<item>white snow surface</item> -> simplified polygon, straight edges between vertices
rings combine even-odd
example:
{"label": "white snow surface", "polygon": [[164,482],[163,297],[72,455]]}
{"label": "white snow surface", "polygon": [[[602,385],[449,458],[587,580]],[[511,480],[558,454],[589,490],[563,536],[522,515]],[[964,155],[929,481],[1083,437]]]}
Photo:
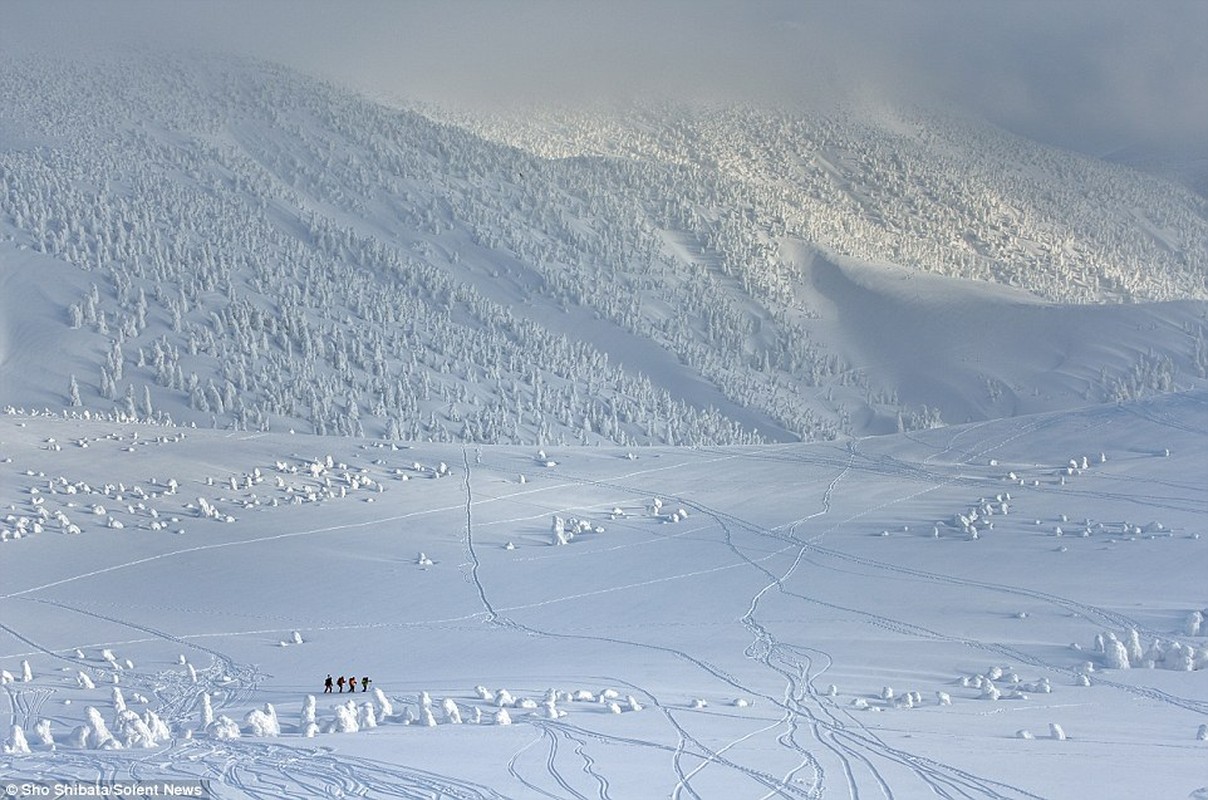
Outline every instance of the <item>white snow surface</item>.
{"label": "white snow surface", "polygon": [[[16,673],[28,659],[33,680],[8,684],[7,731],[48,720],[57,744],[0,755],[0,774],[32,778],[205,778],[219,797],[245,797],[269,785],[290,798],[353,790],[371,796],[508,797],[923,797],[939,791],[970,798],[1187,796],[1205,785],[1200,727],[1208,710],[1208,639],[1186,633],[1186,617],[1208,605],[1203,579],[1208,396],[1187,392],[1147,401],[842,442],[723,448],[548,448],[557,465],[515,480],[533,462],[530,448],[417,445],[397,449],[373,440],[227,432],[13,414],[0,417],[0,462],[7,535],[26,518],[48,518],[43,531],[0,543],[0,667]],[[110,722],[116,677],[128,702],[153,711],[173,733],[156,751],[79,749],[70,738],[93,706]],[[1110,632],[1124,642],[1134,629],[1143,647],[1199,648],[1198,668],[1109,669],[1095,639]],[[369,676],[393,707],[370,728],[337,724],[340,703],[374,698],[316,694],[328,672]],[[290,714],[273,726],[234,725],[268,706],[295,708],[315,693],[318,730],[312,740]],[[550,545],[551,516],[602,519],[618,507],[626,513],[560,547]],[[465,724],[421,725],[423,692],[438,706],[455,703]],[[379,480],[385,490],[326,491],[346,472]],[[199,730],[198,709],[207,691],[226,729]],[[397,482],[394,471],[443,463],[451,474]],[[495,725],[494,692],[514,696],[510,726]],[[654,498],[690,514],[676,525],[652,511]],[[115,531],[86,510],[98,501],[126,525]],[[961,515],[983,526],[976,540],[957,521]],[[257,485],[228,481],[258,471],[268,478]],[[1009,494],[1010,512],[985,515]],[[418,549],[433,556],[429,567],[414,563]],[[65,536],[60,514],[82,529]],[[199,498],[222,516],[201,516]],[[290,467],[320,464],[321,476]],[[54,449],[48,440],[91,445]]]}
{"label": "white snow surface", "polygon": [[[1174,184],[922,110],[812,118],[751,109],[630,108],[623,113],[468,119],[434,109],[390,108],[265,64],[129,54],[85,63],[0,53],[0,476],[1,778],[206,779],[215,797],[688,798],[1207,798],[1208,639],[1204,523],[1208,509],[1208,205]],[[325,675],[370,677],[369,692],[323,694]]]}

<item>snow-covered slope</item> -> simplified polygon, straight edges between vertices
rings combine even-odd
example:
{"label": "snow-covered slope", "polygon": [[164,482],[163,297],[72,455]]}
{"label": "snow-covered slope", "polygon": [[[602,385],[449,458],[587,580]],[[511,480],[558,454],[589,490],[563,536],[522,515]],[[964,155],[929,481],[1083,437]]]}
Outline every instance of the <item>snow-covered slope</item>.
{"label": "snow-covered slope", "polygon": [[[1208,610],[1201,577],[1208,392],[1208,213],[1203,198],[1158,178],[1036,145],[937,111],[853,107],[822,114],[644,104],[598,112],[541,109],[512,118],[376,103],[267,64],[193,56],[55,57],[0,54],[0,483],[0,678],[8,698],[0,776],[25,780],[206,779],[217,797],[973,797],[1208,797],[1202,765],[1208,726]],[[321,695],[326,674],[373,679],[355,698]]]}
{"label": "snow-covered slope", "polygon": [[[668,797],[1187,797],[1207,790],[1203,768],[1208,668],[1203,563],[1208,400],[1203,393],[848,442],[701,449],[523,448],[429,444],[403,447],[345,438],[236,433],[20,415],[0,417],[0,483],[4,488],[0,656],[8,696],[0,774],[9,779],[206,779],[217,797]],[[370,690],[353,697],[320,694],[326,674],[371,677]],[[317,695],[310,738],[307,695]]]}
{"label": "snow-covered slope", "polygon": [[[1126,400],[1154,391],[1172,391],[1189,376],[1195,384],[1208,362],[1202,331],[1205,309],[1203,302],[1169,302],[1107,307],[1048,303],[1014,288],[912,272],[891,266],[877,266],[816,258],[810,269],[825,317],[835,320],[826,342],[873,385],[896,387],[895,405],[933,410],[929,420],[966,421],[1075,407],[1104,400]],[[862,431],[885,432],[885,424],[874,419],[857,425]]]}
{"label": "snow-covered slope", "polygon": [[[1202,198],[1139,173],[1054,151],[941,115],[852,109],[826,117],[759,111],[637,107],[607,115],[548,111],[520,122],[383,106],[264,64],[138,55],[86,61],[9,55],[0,70],[7,115],[0,132],[0,276],[5,290],[0,328],[0,401],[20,407],[63,407],[245,430],[288,430],[415,440],[519,443],[714,444],[819,439],[1059,408],[1199,384],[1206,364],[1202,330],[1207,223]],[[949,325],[992,331],[994,364],[981,362],[985,350],[935,347]],[[909,266],[918,287],[926,272],[954,277],[935,298],[899,291],[894,263]],[[1018,289],[1012,304],[1080,303],[1017,316],[984,297],[988,280]],[[1121,298],[1147,303],[1087,305]]]}
{"label": "snow-covered slope", "polygon": [[488,136],[549,157],[605,156],[681,165],[686,173],[704,172],[715,196],[732,193],[732,202],[708,210],[716,224],[711,237],[733,269],[752,268],[770,283],[768,264],[743,264],[766,246],[750,229],[753,221],[768,239],[782,235],[815,243],[830,252],[863,260],[894,263],[956,277],[992,280],[1032,291],[1051,300],[1081,303],[1121,300],[1162,300],[1205,296],[1203,245],[1208,235],[1208,203],[1181,185],[1124,168],[1125,155],[1112,163],[1045,147],[945,109],[855,103],[824,113],[756,108],[637,105],[595,110],[527,108],[511,116],[431,112]]}
{"label": "snow-covered slope", "polygon": [[1134,146],[1119,149],[1106,154],[1105,159],[1114,163],[1121,164],[1181,183],[1201,196],[1208,199],[1208,153],[1203,144],[1198,142],[1194,145]]}

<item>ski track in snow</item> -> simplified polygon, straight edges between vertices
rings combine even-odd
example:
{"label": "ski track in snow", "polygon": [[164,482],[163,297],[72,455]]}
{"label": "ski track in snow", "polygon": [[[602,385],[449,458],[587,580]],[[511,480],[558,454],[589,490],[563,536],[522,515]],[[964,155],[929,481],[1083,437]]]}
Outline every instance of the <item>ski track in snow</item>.
{"label": "ski track in snow", "polygon": [[[848,795],[859,798],[861,785],[856,776],[856,763],[867,771],[871,779],[886,797],[892,797],[888,784],[881,773],[866,754],[841,746],[835,738],[827,735],[814,710],[804,702],[812,698],[798,688],[799,677],[808,670],[808,665],[792,657],[794,647],[781,644],[772,633],[755,619],[759,604],[763,596],[774,587],[780,588],[799,566],[806,549],[798,546],[796,558],[779,577],[751,561],[734,541],[734,533],[727,521],[735,521],[757,533],[753,526],[698,503],[692,503],[695,509],[713,518],[724,529],[727,544],[733,552],[749,564],[758,568],[771,581],[752,597],[749,607],[741,620],[752,634],[753,640],[746,650],[747,657],[758,661],[770,670],[779,673],[785,681],[784,699],[767,697],[786,711],[780,723],[787,728],[777,740],[783,746],[791,748],[803,754],[803,764],[812,768],[814,778],[808,798],[822,797],[826,786],[826,773],[817,759],[796,742],[796,736],[802,719],[806,720],[816,743],[833,754],[841,765]],[[830,513],[830,497],[835,488],[850,469],[856,451],[851,448],[848,462],[843,469],[828,485],[823,495],[821,510],[789,524],[787,537],[792,539],[798,526],[806,521]],[[825,535],[825,531],[814,536],[815,540]],[[794,775],[800,766],[788,774]]]}
{"label": "ski track in snow", "polygon": [[[544,768],[547,775],[552,778],[557,787],[557,792],[550,792],[540,789],[530,782],[522,778],[518,772],[510,768],[510,772],[528,786],[555,800],[562,798],[574,798],[574,800],[588,800],[587,796],[574,788],[562,774],[558,765],[560,750],[560,740],[561,734],[551,727],[534,724],[541,735],[520,752],[520,753],[539,742],[544,742],[546,746]],[[512,763],[516,761],[514,756]],[[596,775],[598,781],[600,776]],[[582,749],[580,753],[582,758]]]}
{"label": "ski track in snow", "polygon": [[[480,564],[473,546],[473,528],[471,512],[474,502],[470,485],[471,468],[467,451],[463,450],[464,484],[467,493],[466,508],[466,548],[470,556],[470,573],[490,621],[538,636],[595,641],[666,652],[686,661],[723,680],[738,690],[754,694],[750,689],[733,676],[717,667],[678,649],[665,646],[617,638],[546,631],[506,618],[500,618],[497,610],[487,597],[487,591],[479,573]],[[675,718],[671,711],[660,703],[652,692],[639,686],[633,686],[663,711],[665,717],[677,731],[679,738],[673,752],[673,765],[679,780],[672,796],[679,797],[682,791],[695,798],[700,796],[691,786],[690,779],[699,769],[685,773],[682,762],[691,744],[704,765],[712,763],[720,764],[748,775],[764,786],[794,795],[799,794],[798,788],[784,783],[774,776],[739,764],[723,757],[721,751],[708,747],[691,735]],[[625,477],[672,469],[678,465],[628,473]],[[515,756],[509,764],[509,772],[518,778]],[[577,484],[604,485],[599,482],[579,479]],[[674,576],[656,581],[674,580]],[[563,780],[559,775],[554,778],[559,782]],[[547,768],[553,763],[547,761]],[[725,456],[721,460],[733,457]]]}
{"label": "ski track in snow", "polygon": [[551,726],[544,726],[536,720],[533,724],[551,731],[555,731],[574,745],[574,752],[582,761],[582,772],[593,780],[597,789],[595,796],[600,800],[611,800],[610,790],[610,784],[606,777],[595,769],[595,761],[587,752],[587,743],[585,739],[572,735],[569,730],[552,728]]}
{"label": "ski track in snow", "polygon": [[[784,677],[787,688],[783,699],[750,689],[731,677],[733,687],[765,699],[782,708],[786,714],[779,724],[787,727],[777,741],[784,747],[800,754],[803,763],[814,771],[813,789],[805,792],[788,781],[802,766],[777,781],[770,796],[785,793],[821,798],[826,776],[816,757],[796,742],[795,735],[801,718],[808,722],[816,743],[834,753],[842,767],[850,797],[861,797],[861,784],[855,764],[859,764],[879,793],[888,799],[896,796],[882,772],[873,762],[873,756],[910,769],[936,796],[1000,799],[1038,797],[1021,788],[982,778],[949,765],[922,758],[890,746],[866,731],[853,736],[846,721],[838,719],[808,680],[805,691],[794,691],[800,673],[808,668],[791,656],[796,646],[781,644],[767,629],[758,623],[755,616],[760,598],[774,587],[784,592],[784,584],[811,550],[829,551],[816,545],[827,533],[876,510],[936,489],[935,485],[863,510],[803,541],[795,536],[797,526],[830,512],[830,498],[843,476],[855,467],[859,454],[855,441],[849,445],[847,462],[824,490],[821,510],[768,531],[749,522],[672,493],[660,493],[715,520],[724,531],[729,548],[747,565],[760,571],[771,581],[754,595],[742,620],[753,633],[754,640],[746,654]],[[733,524],[758,537],[770,535],[797,546],[797,557],[782,575],[775,575],[743,553],[734,541]],[[725,763],[719,754],[736,742],[714,752],[709,761],[682,775],[673,797],[689,787],[689,779],[698,775],[710,763]],[[609,481],[581,479],[585,485],[632,491],[634,487]],[[983,444],[974,457],[1022,436],[1022,432],[987,446]],[[938,474],[926,476],[942,484],[952,479]],[[807,699],[824,710],[820,716],[814,709],[804,706]],[[885,470],[885,465],[877,465],[876,472]],[[922,477],[917,471],[911,471],[914,478]]]}
{"label": "ski track in snow", "polygon": [[22,759],[20,766],[31,774],[54,774],[61,779],[96,780],[200,780],[208,784],[215,797],[237,796],[270,799],[359,796],[422,800],[437,798],[456,800],[505,800],[506,796],[486,787],[416,768],[335,753],[324,747],[301,747],[240,739],[232,741],[207,740],[177,741],[168,747],[144,753],[132,750],[101,753],[61,749],[53,753],[37,752]]}
{"label": "ski track in snow", "polygon": [[[1154,638],[1165,636],[1166,632],[1149,629],[1134,619],[1120,613],[1053,594],[1036,590],[944,575],[883,562],[824,547],[816,543],[820,535],[809,544],[809,550],[878,570],[934,582],[980,589],[1038,600],[1086,618],[1100,620],[1103,624],[1120,629],[1136,628],[1142,635]],[[935,640],[952,641],[1003,655],[1015,660],[1073,676],[1076,670],[1059,666],[1017,649],[996,643],[950,636],[922,627],[863,610],[850,608],[786,590],[781,591],[807,601],[862,616],[875,624],[887,629]],[[1200,713],[1208,713],[1208,702],[1175,696],[1157,689],[1112,681],[1098,676],[1096,685],[1109,686],[1125,692]],[[1045,425],[1040,421],[1015,434],[989,445],[982,443],[967,452],[966,459],[972,461],[978,459],[1027,433],[1034,433]],[[944,452],[951,452],[957,439],[966,436],[982,425],[960,431],[950,439]],[[1146,418],[1162,424],[1168,415],[1147,414]],[[868,512],[891,504],[887,503],[852,516],[843,523],[851,522]],[[1180,426],[1193,432],[1204,433],[1200,429]]]}
{"label": "ski track in snow", "polygon": [[[840,757],[849,780],[847,788],[852,797],[860,797],[859,787],[855,780],[852,760],[859,761],[869,772],[871,778],[886,798],[895,796],[880,770],[872,762],[870,756],[874,755],[907,766],[937,795],[943,797],[955,796],[997,798],[1034,796],[1017,787],[1005,786],[980,778],[948,765],[932,761],[925,762],[914,755],[892,748],[860,726],[863,735],[853,736],[847,725],[839,721],[828,708],[824,712],[830,722],[819,721],[813,710],[805,708],[802,701],[808,698],[823,707],[830,704],[822,703],[810,679],[805,682],[806,692],[786,690],[786,705],[797,714],[821,723],[813,727],[816,740],[844,752]],[[789,687],[795,687],[800,673],[807,673],[808,667],[791,656],[797,648],[791,645],[783,645],[765,628],[756,622],[755,613],[760,597],[774,586],[785,593],[784,583],[798,567],[804,554],[826,535],[826,529],[803,544],[795,561],[782,576],[768,575],[772,582],[754,598],[746,619],[757,635],[752,651],[768,667],[783,674]],[[715,517],[724,528],[726,517],[741,524],[747,523],[703,506],[700,510]],[[828,487],[822,513],[829,513],[829,496],[839,481],[837,477]],[[790,526],[788,534],[791,538],[799,521]],[[948,789],[958,791],[959,795],[949,795]],[[1011,794],[999,793],[1002,788]],[[773,658],[781,663],[774,665]]]}
{"label": "ski track in snow", "polygon": [[[241,790],[249,797],[266,798],[360,795],[407,798],[500,798],[493,791],[435,774],[364,759],[308,754],[305,749],[293,746],[250,742],[209,740],[182,744],[175,740],[171,746],[140,757],[103,755],[67,750],[38,755],[49,759],[45,765],[26,758],[21,765],[35,774],[68,775],[67,769],[77,769],[80,779],[161,779],[167,774],[177,777],[217,779],[222,785]],[[216,662],[207,670],[198,670],[199,686],[186,680],[164,683],[164,673],[149,674],[136,670],[123,671],[124,685],[153,693],[158,698],[160,715],[167,723],[183,723],[195,716],[202,692],[209,691],[216,696],[215,710],[248,702],[265,676],[253,666],[240,665],[221,652],[189,641],[158,629],[51,600],[27,599],[148,633],[159,639],[208,653]],[[23,698],[24,692],[7,686],[13,722],[34,720],[49,691],[35,705]],[[96,666],[92,662],[59,655],[0,622],[0,628],[43,653],[82,667]],[[216,755],[225,766],[219,775],[185,769],[187,763],[210,764]],[[205,759],[199,758],[193,748],[207,748]]]}
{"label": "ski track in snow", "polygon": [[[610,783],[605,775],[596,769],[596,761],[588,754],[586,737],[573,736],[572,728],[538,718],[529,718],[525,723],[536,729],[540,734],[513,754],[508,763],[508,772],[523,785],[544,796],[559,800],[566,797],[587,800],[593,796],[599,800],[612,800],[610,793]],[[522,756],[542,742],[546,744],[544,770],[557,786],[557,791],[550,791],[535,784],[537,778],[528,776],[520,767]],[[595,789],[590,795],[575,788],[568,777],[563,776],[557,760],[563,755],[562,742],[570,743],[572,753],[577,759],[581,775],[590,780],[590,787]]]}
{"label": "ski track in snow", "polygon": [[39,687],[29,688],[16,684],[6,684],[5,688],[10,707],[10,726],[16,725],[28,730],[40,718],[42,709],[48,699],[53,696],[55,690]]}
{"label": "ski track in snow", "polygon": [[[784,792],[811,798],[821,796],[820,792],[823,785],[823,772],[815,757],[799,746],[789,734],[780,738],[780,743],[799,754],[803,763],[809,765],[815,774],[814,789],[806,791],[788,782],[788,778],[774,779],[768,787],[774,795],[783,796]],[[679,797],[682,792],[687,792],[693,796],[699,796],[691,789],[691,779],[696,776],[709,764],[729,764],[730,762],[722,757],[722,753],[755,734],[750,734],[736,740],[721,748],[710,753],[709,758],[692,770],[686,773],[679,767],[680,753],[676,756],[677,772],[681,776],[672,796]],[[741,683],[732,676],[726,674],[725,679],[732,687],[752,696],[760,696],[774,703],[778,702],[776,698],[772,697]],[[787,716],[779,721],[776,725],[788,724],[795,727],[797,717],[792,709],[785,707]],[[699,504],[677,497],[677,502],[682,502],[707,514],[710,510]],[[727,529],[727,539],[731,547],[748,565],[757,566],[754,562],[738,552],[729,539],[729,532]],[[587,481],[593,485],[611,488],[629,488],[599,481]],[[748,611],[748,619],[765,587],[751,602],[751,607]],[[837,476],[828,489],[827,496],[839,479]],[[763,572],[770,575],[765,568],[757,567]],[[823,510],[817,514],[826,513],[825,504]],[[849,780],[849,787],[855,784]],[[845,769],[850,773],[845,761]],[[846,471],[846,467],[840,476]]]}
{"label": "ski track in snow", "polygon": [[[138,676],[144,688],[154,693],[161,702],[162,717],[171,722],[182,722],[194,711],[203,691],[208,691],[218,697],[220,709],[249,701],[262,681],[269,676],[262,673],[253,665],[239,664],[221,651],[189,641],[163,630],[48,599],[29,599],[29,601],[51,606],[146,633],[159,640],[176,644],[181,647],[206,653],[214,660],[210,668],[198,671],[198,676],[206,681],[199,686],[183,680],[183,673],[179,673],[181,681],[164,684],[165,673],[150,675],[128,669],[124,674]],[[78,664],[83,662],[73,658],[68,660]]]}

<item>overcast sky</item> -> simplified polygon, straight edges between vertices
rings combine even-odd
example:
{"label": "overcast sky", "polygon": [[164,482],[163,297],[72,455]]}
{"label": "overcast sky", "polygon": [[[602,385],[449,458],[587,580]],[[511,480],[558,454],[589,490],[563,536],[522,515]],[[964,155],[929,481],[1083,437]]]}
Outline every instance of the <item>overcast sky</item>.
{"label": "overcast sky", "polygon": [[0,9],[0,49],[59,41],[76,50],[123,41],[228,49],[286,63],[361,89],[426,100],[472,102],[625,97],[634,93],[665,93],[812,104],[837,98],[953,100],[1021,133],[1095,154],[1135,142],[1180,144],[1208,142],[1208,0],[830,0],[823,2],[776,0],[599,0],[442,1],[436,2],[277,0],[145,0],[16,0]]}

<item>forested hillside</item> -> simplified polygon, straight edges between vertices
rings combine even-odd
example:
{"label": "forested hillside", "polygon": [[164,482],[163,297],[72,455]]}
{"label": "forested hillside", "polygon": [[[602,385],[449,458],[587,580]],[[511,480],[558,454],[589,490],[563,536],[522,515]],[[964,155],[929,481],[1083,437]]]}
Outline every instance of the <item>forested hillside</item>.
{"label": "forested hillside", "polygon": [[[139,55],[76,61],[34,56],[11,57],[0,70],[8,112],[0,127],[0,264],[5,270],[7,339],[28,334],[29,297],[47,295],[40,355],[9,347],[4,357],[5,403],[254,430],[280,429],[418,440],[519,443],[713,444],[823,438],[878,428],[870,420],[892,418],[901,429],[947,421],[837,337],[834,298],[820,295],[817,265],[847,258],[1008,285],[1050,302],[1101,303],[1204,299],[1208,230],[1204,199],[1140,173],[1039,147],[987,128],[933,113],[848,110],[821,116],[755,110],[643,105],[606,113],[544,111],[517,119],[388,107],[273,66],[251,62]],[[1206,359],[1195,309],[1181,311],[1183,336],[1156,339],[1151,357],[1162,373],[1137,390],[1165,390],[1199,377]],[[1111,399],[1115,386],[1142,362],[1135,354],[1079,369],[1098,376],[1080,391],[1082,401]],[[991,386],[967,414],[995,415]]]}

